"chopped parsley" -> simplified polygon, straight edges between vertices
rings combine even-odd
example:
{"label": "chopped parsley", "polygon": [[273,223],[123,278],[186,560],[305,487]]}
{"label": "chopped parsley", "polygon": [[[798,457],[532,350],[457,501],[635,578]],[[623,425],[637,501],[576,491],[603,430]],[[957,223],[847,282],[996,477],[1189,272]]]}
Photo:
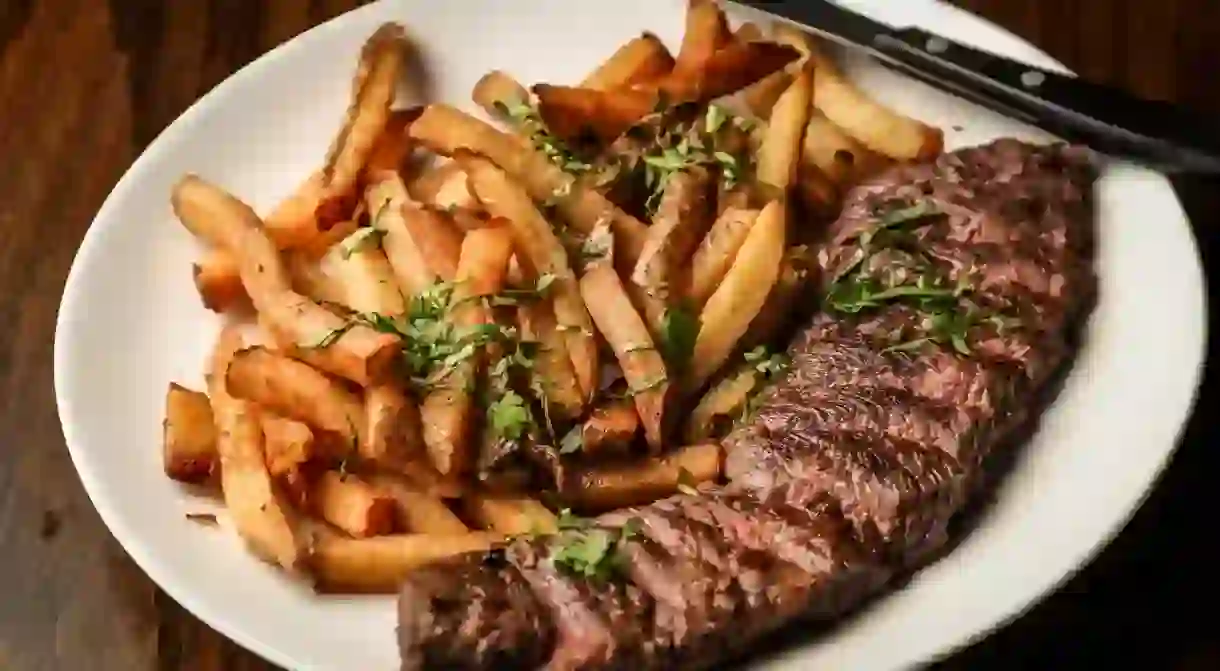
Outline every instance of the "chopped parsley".
{"label": "chopped parsley", "polygon": [[675,306],[666,310],[662,318],[659,347],[667,366],[678,373],[685,371],[690,362],[701,327],[699,315],[693,310],[685,306]]}
{"label": "chopped parsley", "polygon": [[531,416],[525,401],[520,395],[510,389],[506,391],[488,406],[487,411],[488,426],[495,437],[506,440],[519,440],[524,436],[531,423]]}
{"label": "chopped parsley", "polygon": [[535,108],[525,101],[497,101],[495,105],[498,111],[511,119],[524,134],[529,138],[535,149],[544,154],[551,162],[570,174],[578,174],[590,171],[594,166],[575,155],[567,145],[549,131]]}
{"label": "chopped parsley", "polygon": [[626,568],[625,545],[640,532],[641,522],[633,517],[617,529],[594,527],[586,523],[564,524],[565,520],[560,517],[560,534],[556,536],[552,550],[551,560],[555,566],[574,576],[601,581],[623,574]]}
{"label": "chopped parsley", "polygon": [[767,346],[759,346],[744,355],[745,361],[752,365],[753,369],[769,380],[774,379],[786,372],[790,364],[788,357],[782,353],[771,354]]}
{"label": "chopped parsley", "polygon": [[[875,225],[856,236],[858,247],[849,263],[836,275],[827,292],[825,302],[828,309],[839,314],[852,315],[894,304],[909,305],[923,316],[914,327],[915,333],[913,339],[900,332],[889,334],[894,344],[885,351],[912,351],[928,343],[945,344],[963,356],[971,353],[968,337],[970,329],[982,322],[1007,323],[1006,318],[995,314],[987,314],[970,299],[972,290],[963,274],[955,284],[935,273],[929,260],[920,254],[910,252],[915,246],[914,230],[938,220],[943,213],[930,201],[923,201],[894,209],[880,215]],[[883,251],[895,252],[883,270],[887,276],[882,278],[871,262]]]}
{"label": "chopped parsley", "polygon": [[559,452],[564,455],[577,453],[583,450],[584,446],[584,426],[579,424],[571,428],[561,441]]}

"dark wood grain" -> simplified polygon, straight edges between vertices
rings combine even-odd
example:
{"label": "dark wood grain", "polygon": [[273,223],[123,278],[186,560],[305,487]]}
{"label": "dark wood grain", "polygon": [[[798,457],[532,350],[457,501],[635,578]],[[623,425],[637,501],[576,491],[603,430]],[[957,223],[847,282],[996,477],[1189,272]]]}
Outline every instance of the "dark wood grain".
{"label": "dark wood grain", "polygon": [[[138,154],[181,111],[227,75],[277,44],[359,3],[345,0],[0,0],[0,319],[0,443],[0,669],[18,671],[266,671],[270,667],[205,627],[157,590],[113,541],[82,491],[64,448],[51,387],[52,335],[57,304],[75,249],[105,195]],[[1154,497],[1108,551],[1055,595],[1014,624],[945,663],[944,668],[1076,668],[1119,660],[1155,668],[1220,669],[1214,614],[1208,612],[1217,589],[1212,567],[1220,566],[1214,541],[1198,541],[1215,531],[1210,476],[1216,472],[1213,431],[1199,420]],[[963,4],[1031,39],[1087,76],[1220,114],[1220,4],[1212,0],[962,0]],[[1220,184],[1195,180],[1176,184],[1196,221],[1220,226]],[[1027,561],[1038,561],[1039,547],[1032,541]],[[1116,445],[1091,445],[1080,449],[1123,449]]]}

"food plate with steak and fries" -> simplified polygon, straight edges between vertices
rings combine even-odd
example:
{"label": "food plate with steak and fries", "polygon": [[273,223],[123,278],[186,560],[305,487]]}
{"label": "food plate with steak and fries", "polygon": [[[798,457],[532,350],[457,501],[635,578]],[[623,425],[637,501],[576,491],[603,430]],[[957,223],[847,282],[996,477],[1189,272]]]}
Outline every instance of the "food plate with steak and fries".
{"label": "food plate with steak and fries", "polygon": [[[898,668],[943,655],[1019,612],[1085,562],[1130,516],[1169,457],[1199,381],[1206,319],[1199,259],[1183,213],[1164,177],[1101,157],[842,53],[789,24],[706,0],[435,2],[383,0],[316,28],[242,70],[186,111],[136,162],[100,211],[73,265],[56,330],[56,390],[67,443],[87,490],[112,532],[155,581],[204,621],[273,662],[292,669],[699,667],[741,657],[776,668]],[[845,1],[891,24],[914,24],[1046,67],[1058,65],[990,25],[934,2]],[[828,623],[845,617],[831,632],[760,654],[763,640],[799,618]]]}

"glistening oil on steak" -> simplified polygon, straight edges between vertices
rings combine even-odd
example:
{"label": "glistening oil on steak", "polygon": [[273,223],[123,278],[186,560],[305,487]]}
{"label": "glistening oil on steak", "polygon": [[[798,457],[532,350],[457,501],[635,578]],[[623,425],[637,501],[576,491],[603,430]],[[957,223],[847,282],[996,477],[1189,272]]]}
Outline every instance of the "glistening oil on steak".
{"label": "glistening oil on steak", "polygon": [[699,669],[740,653],[761,637],[798,618],[834,619],[882,588],[892,574],[918,565],[946,543],[949,523],[982,481],[984,463],[1000,440],[1029,421],[1034,399],[1071,354],[1073,329],[1090,311],[1095,294],[1092,187],[1096,174],[1084,150],[1003,140],[942,155],[935,162],[897,167],[852,191],[819,259],[826,282],[824,310],[793,340],[789,375],[765,392],[753,417],[726,438],[728,486],[603,516],[596,524],[616,568],[604,576],[564,570],[554,538],[515,539],[507,548],[413,575],[401,594],[399,633],[404,668]]}

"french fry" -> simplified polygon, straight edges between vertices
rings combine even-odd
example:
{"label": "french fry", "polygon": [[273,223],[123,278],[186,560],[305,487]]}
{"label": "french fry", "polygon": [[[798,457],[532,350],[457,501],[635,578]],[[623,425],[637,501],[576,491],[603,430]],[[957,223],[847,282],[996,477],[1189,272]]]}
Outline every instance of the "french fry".
{"label": "french fry", "polygon": [[784,202],[776,200],[767,204],[760,213],[737,254],[732,266],[717,289],[705,304],[700,316],[701,327],[695,345],[686,386],[688,392],[697,391],[728,358],[739,338],[744,335],[751,322],[761,309],[777,280],[786,244],[786,219]]}
{"label": "french fry", "polygon": [[[636,311],[614,268],[612,258],[604,257],[587,265],[579,284],[581,294],[599,331],[613,350],[628,384],[650,448],[654,451],[660,450],[664,436],[665,416],[665,402],[671,382],[668,378],[665,364],[644,321]],[[610,236],[608,229],[603,226],[591,239]],[[603,246],[608,249],[612,246],[607,242]]]}
{"label": "french fry", "polygon": [[549,224],[537,209],[526,191],[512,181],[507,174],[489,161],[474,157],[465,157],[462,161],[477,196],[493,216],[502,217],[510,224],[519,262],[529,266],[536,276],[548,274],[554,277],[550,291],[556,321],[564,339],[584,400],[589,400],[596,389],[598,366],[598,350],[589,313],[582,301],[578,284],[564,248]]}
{"label": "french fry", "polygon": [[610,454],[621,455],[628,451],[640,427],[640,420],[632,401],[625,399],[611,399],[596,406],[580,428],[581,444],[581,452],[585,455],[593,458]]}
{"label": "french fry", "polygon": [[386,469],[398,471],[413,458],[424,453],[420,413],[419,409],[408,395],[395,384],[384,383],[365,389],[364,401],[366,434],[360,451],[363,458]]}
{"label": "french fry", "polygon": [[531,90],[537,98],[538,114],[552,134],[566,141],[575,142],[591,135],[604,145],[610,144],[634,124],[657,108],[656,94],[645,91],[623,90],[606,91],[548,84],[537,84]]}
{"label": "french fry", "polygon": [[688,102],[707,102],[736,92],[782,69],[799,58],[799,52],[789,46],[765,41],[738,41],[734,40],[714,53],[695,70],[680,71],[676,68],[666,77],[635,89],[663,93],[671,103]]}
{"label": "french fry", "polygon": [[[345,304],[346,300],[341,287],[322,271],[320,260],[297,250],[288,250],[280,254],[290,279],[291,290],[321,304]],[[265,316],[260,316],[260,321],[266,321]]]}
{"label": "french fry", "polygon": [[810,115],[803,138],[801,164],[814,166],[839,189],[844,189],[883,169],[889,162],[886,158],[868,149],[854,139],[827,118],[820,111],[814,110]]}
{"label": "french fry", "polygon": [[166,475],[175,480],[186,483],[197,484],[209,481],[218,463],[216,426],[214,422],[211,403],[207,395],[171,382],[167,391],[165,405],[165,418],[163,424],[163,464]]}
{"label": "french fry", "polygon": [[766,119],[770,117],[773,109],[780,97],[791,85],[794,79],[794,75],[785,69],[773,73],[742,90],[738,95],[750,113],[759,118]]}
{"label": "french fry", "polygon": [[316,454],[315,436],[309,426],[301,422],[284,417],[265,413],[261,418],[265,444],[265,458],[269,472],[274,476],[281,476],[291,472],[314,458]]}
{"label": "french fry", "polygon": [[235,327],[227,326],[221,331],[213,351],[208,385],[218,437],[217,450],[220,461],[221,485],[224,500],[237,532],[254,555],[293,572],[299,571],[307,554],[309,536],[304,533],[296,513],[279,494],[265,464],[261,425],[253,406],[229,395],[225,380],[230,361],[242,346],[242,337]]}
{"label": "french fry", "polygon": [[331,449],[328,456],[340,460],[359,450],[363,442],[365,419],[361,400],[347,389],[305,363],[273,353],[264,348],[255,347],[241,350],[234,355],[225,374],[229,392],[237,398],[255,403],[280,415],[293,419],[330,434],[335,438],[326,442]]}
{"label": "french fry", "polygon": [[558,330],[550,300],[536,300],[520,305],[517,312],[522,339],[539,343],[539,351],[534,362],[532,373],[541,384],[541,388],[554,418],[563,420],[574,419],[580,415],[584,406],[584,396],[573,367],[572,359],[569,355],[563,333]]}
{"label": "french fry", "polygon": [[413,142],[407,132],[407,128],[422,112],[422,107],[414,107],[409,109],[392,111],[371,149],[364,167],[364,176],[370,180],[375,180],[388,173],[398,174],[402,169],[413,148]]}
{"label": "french fry", "polygon": [[353,475],[326,470],[315,483],[309,498],[319,517],[350,535],[359,538],[388,534],[394,531],[396,515],[396,504],[393,498],[379,492],[366,482]]}
{"label": "french fry", "polygon": [[397,511],[398,526],[409,532],[439,536],[461,535],[470,532],[469,528],[450,510],[440,498],[422,490],[403,478],[386,473],[375,473],[364,478],[379,492],[394,499]]}
{"label": "french fry", "polygon": [[173,188],[172,203],[175,212],[186,227],[205,239],[217,241],[240,261],[242,282],[256,309],[271,325],[293,355],[325,371],[366,386],[384,377],[397,359],[400,346],[397,336],[377,332],[367,326],[349,323],[293,290],[289,276],[278,251],[263,229],[256,213],[238,199],[194,175],[187,175]]}
{"label": "french fry", "polygon": [[407,185],[408,192],[421,203],[446,211],[457,208],[481,212],[481,206],[474,197],[467,185],[467,178],[460,165],[453,161],[447,161],[423,171]]}
{"label": "french fry", "polygon": [[668,50],[656,35],[646,32],[625,43],[583,80],[579,86],[582,88],[607,91],[620,89],[660,78],[669,73],[674,68],[674,59]]}
{"label": "french fry", "polygon": [[795,179],[802,139],[809,113],[813,73],[806,67],[798,73],[792,83],[776,102],[760,148],[757,155],[756,179],[761,184],[771,188],[778,194],[785,194]]}
{"label": "french fry", "polygon": [[462,246],[463,233],[440,210],[408,204],[403,209],[402,214],[405,225],[426,263],[441,281],[452,281],[456,278],[459,254]]}
{"label": "french fry", "polygon": [[741,416],[763,376],[754,366],[743,366],[739,371],[724,378],[705,393],[692,413],[685,429],[685,440],[690,443],[697,443],[720,438],[720,423],[727,418],[735,419]]}
{"label": "french fry", "polygon": [[499,70],[494,70],[489,72],[481,78],[476,83],[472,91],[472,99],[478,105],[491,117],[506,120],[511,120],[511,116],[506,118],[505,111],[511,111],[516,105],[529,104],[531,100],[529,91],[508,74]]}
{"label": "french fry", "polygon": [[214,312],[221,313],[251,308],[250,300],[241,281],[239,265],[235,257],[223,249],[211,249],[204,253],[193,266],[193,280],[204,307]]}
{"label": "french fry", "polygon": [[[476,381],[484,362],[479,352],[455,364],[437,383],[424,399],[421,410],[423,439],[433,463],[441,474],[456,476],[469,472],[474,462],[471,426],[475,409],[473,394]],[[490,323],[491,317],[478,297],[499,294],[512,250],[512,240],[509,232],[504,226],[473,231],[463,240],[453,299],[453,323],[460,329]]]}
{"label": "french fry", "polygon": [[344,123],[328,152],[322,174],[323,195],[318,207],[319,228],[324,230],[329,226],[322,213],[329,201],[350,199],[353,203],[358,200],[357,183],[368,160],[391,117],[391,110],[398,84],[405,70],[404,56],[407,50],[405,31],[402,26],[394,23],[385,23],[377,29],[361,49],[359,70]]}
{"label": "french fry", "polygon": [[544,156],[490,125],[447,105],[433,104],[411,126],[411,136],[438,153],[450,156],[464,150],[485,156],[506,172],[527,191],[535,202],[548,202],[554,200],[560,216],[579,233],[587,236],[600,221],[609,221],[615,237],[617,266],[624,275],[629,275],[639,257],[647,229],[641,222],[618,209],[594,190],[583,186]]}
{"label": "french fry", "polygon": [[797,302],[804,295],[804,290],[810,286],[814,265],[809,257],[809,250],[803,246],[789,249],[783,260],[776,283],[763,306],[753,320],[738,344],[738,349],[748,351],[759,345],[772,342],[784,327],[792,323]]}
{"label": "french fry", "polygon": [[371,227],[381,233],[381,246],[399,287],[408,299],[421,293],[439,281],[439,277],[417,243],[406,220],[407,208],[417,209],[400,177],[392,174],[383,174],[379,180],[369,186],[365,193],[366,202],[372,215],[370,221]]}
{"label": "french fry", "polygon": [[410,571],[456,556],[489,548],[503,537],[493,533],[471,533],[460,535],[400,534],[358,539],[345,538],[332,532],[317,538],[311,565],[319,590],[324,592],[365,593],[395,593]]}
{"label": "french fry", "polygon": [[264,457],[269,474],[278,482],[285,494],[295,506],[302,509],[308,504],[310,489],[307,472],[310,461],[316,454],[316,445],[312,431],[306,424],[263,412],[261,419],[264,441]]}
{"label": "french fry", "polygon": [[500,496],[482,493],[473,493],[463,499],[463,509],[470,520],[486,530],[509,536],[554,533],[558,531],[558,521],[554,514],[534,498],[520,496],[516,497]]}
{"label": "french fry", "polygon": [[676,73],[698,72],[713,55],[729,44],[733,37],[724,13],[714,0],[689,0],[685,21],[685,30],[682,43],[673,68]]}
{"label": "french fry", "polygon": [[338,287],[337,293],[341,298],[340,303],[357,312],[394,316],[403,314],[406,310],[405,298],[397,283],[393,270],[378,241],[383,234],[379,229],[367,227],[357,230],[332,248],[322,258],[319,265],[320,271]]}
{"label": "french fry", "polygon": [[[284,249],[296,248],[307,244],[321,234],[315,216],[315,212],[323,196],[323,173],[319,170],[311,174],[286,198],[277,205],[264,219],[266,231],[279,248]],[[219,240],[212,243],[219,245]]]}
{"label": "french fry", "polygon": [[695,251],[691,264],[689,288],[686,292],[686,297],[696,309],[701,309],[717,288],[730,267],[759,213],[756,209],[728,207],[716,220]]}
{"label": "french fry", "polygon": [[645,315],[654,335],[659,337],[665,309],[676,303],[688,281],[691,257],[714,221],[715,182],[706,170],[693,169],[674,174],[667,183],[639,260],[630,279],[652,299],[644,302]]}
{"label": "french fry", "polygon": [[680,487],[715,480],[720,474],[722,458],[720,446],[714,443],[687,446],[667,455],[651,457],[630,463],[588,467],[574,474],[572,481],[565,486],[562,494],[564,501],[575,509],[590,512],[598,512],[638,505],[644,505],[678,492]]}
{"label": "french fry", "polygon": [[825,55],[816,44],[809,59],[815,63],[816,75],[813,79],[812,104],[833,123],[869,149],[898,161],[917,161],[930,159],[940,154],[944,147],[943,131],[896,112],[872,99],[843,76],[836,65]]}

